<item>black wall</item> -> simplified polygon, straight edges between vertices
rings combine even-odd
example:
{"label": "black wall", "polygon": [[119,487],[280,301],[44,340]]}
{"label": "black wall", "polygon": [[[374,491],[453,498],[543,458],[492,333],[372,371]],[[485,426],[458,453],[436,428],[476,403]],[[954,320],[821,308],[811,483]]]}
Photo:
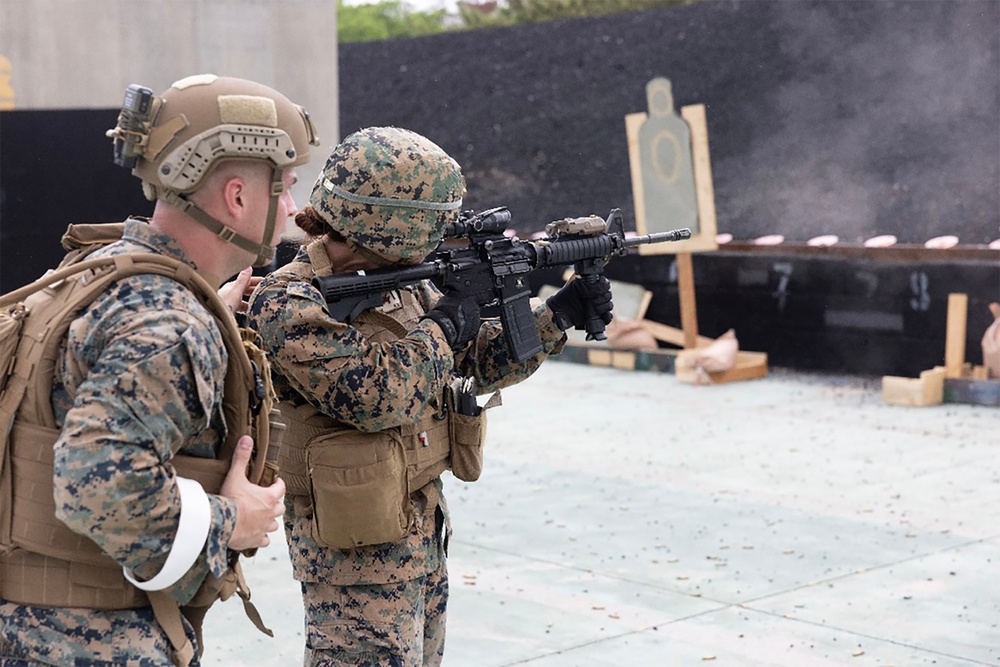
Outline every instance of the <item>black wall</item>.
{"label": "black wall", "polygon": [[878,234],[895,234],[902,243],[921,243],[937,235],[956,234],[964,244],[983,244],[1000,237],[1000,4],[994,0],[919,0],[904,2],[856,0],[705,0],[692,5],[606,17],[374,43],[344,44],[340,49],[342,135],[369,125],[398,125],[421,132],[442,146],[462,163],[469,185],[468,203],[476,209],[508,204],[521,234],[568,215],[606,214],[613,206],[634,217],[624,120],[626,114],[647,111],[644,85],[657,75],[671,78],[676,106],[706,104],[719,230],[744,240],[779,232],[791,241],[837,233],[844,241],[859,241]]}
{"label": "black wall", "polygon": [[0,271],[0,290],[9,291],[29,282],[58,263],[64,253],[58,241],[69,223],[121,221],[131,214],[150,215],[154,206],[142,196],[140,182],[126,169],[115,166],[112,160],[112,141],[103,134],[117,123],[117,109],[88,110],[0,111]]}

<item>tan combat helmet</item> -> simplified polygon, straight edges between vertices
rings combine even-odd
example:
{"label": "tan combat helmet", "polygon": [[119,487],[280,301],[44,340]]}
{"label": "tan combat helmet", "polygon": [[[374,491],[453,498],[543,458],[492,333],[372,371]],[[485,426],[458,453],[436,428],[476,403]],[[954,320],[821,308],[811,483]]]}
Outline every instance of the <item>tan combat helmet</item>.
{"label": "tan combat helmet", "polygon": [[[284,189],[282,176],[285,169],[305,164],[309,159],[309,146],[320,144],[307,111],[270,87],[244,79],[204,74],[179,80],[160,96],[148,95],[146,107],[128,109],[131,96],[136,90],[150,92],[131,85],[117,126],[107,134],[115,140],[116,163],[133,167],[133,173],[143,181],[143,192],[149,200],[162,200],[180,208],[224,239],[256,255],[255,266],[265,266],[273,260],[275,250],[267,245],[275,227],[278,201]],[[207,214],[189,199],[218,164],[226,160],[263,160],[273,168],[270,202],[263,244],[251,241]],[[122,153],[134,157],[121,159]]]}
{"label": "tan combat helmet", "polygon": [[419,263],[441,243],[446,225],[458,219],[466,184],[458,163],[436,144],[413,131],[392,127],[372,127],[350,134],[333,151],[311,194],[310,203],[331,228],[346,238],[349,245],[376,263],[382,265]]}

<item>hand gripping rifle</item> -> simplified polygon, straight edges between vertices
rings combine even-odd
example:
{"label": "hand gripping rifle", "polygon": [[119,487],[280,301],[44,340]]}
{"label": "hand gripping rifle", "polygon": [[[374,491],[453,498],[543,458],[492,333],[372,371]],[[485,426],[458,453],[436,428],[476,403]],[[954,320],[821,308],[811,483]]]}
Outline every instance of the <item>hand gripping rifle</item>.
{"label": "hand gripping rifle", "polygon": [[[312,283],[321,293],[332,316],[348,324],[366,310],[383,304],[383,292],[430,279],[443,291],[456,290],[461,294],[477,295],[481,305],[494,309],[500,320],[508,348],[515,361],[521,362],[539,352],[542,347],[529,303],[531,294],[527,279],[532,271],[547,267],[572,265],[580,279],[596,282],[612,255],[623,256],[631,248],[639,245],[683,240],[691,237],[689,228],[626,238],[620,209],[613,209],[606,221],[596,216],[558,220],[546,226],[547,238],[525,241],[505,234],[511,215],[505,206],[479,213],[466,213],[445,229],[445,238],[467,238],[466,246],[450,248],[445,244],[419,265],[312,278]],[[587,340],[606,340],[604,321],[594,313],[586,322]]]}

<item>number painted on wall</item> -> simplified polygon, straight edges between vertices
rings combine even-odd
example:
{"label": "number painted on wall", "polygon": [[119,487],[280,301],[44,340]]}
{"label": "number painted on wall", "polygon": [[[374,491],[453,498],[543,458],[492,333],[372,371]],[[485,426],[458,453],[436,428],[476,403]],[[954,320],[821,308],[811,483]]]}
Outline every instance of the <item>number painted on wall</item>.
{"label": "number painted on wall", "polygon": [[910,280],[911,293],[910,306],[913,311],[918,312],[925,312],[929,310],[931,299],[928,289],[929,285],[929,279],[926,273],[922,271],[915,271],[911,273]]}
{"label": "number painted on wall", "polygon": [[778,262],[773,265],[772,269],[779,277],[777,287],[771,296],[777,300],[778,311],[783,312],[786,305],[789,292],[788,288],[791,276],[793,272],[793,264],[786,262]]}

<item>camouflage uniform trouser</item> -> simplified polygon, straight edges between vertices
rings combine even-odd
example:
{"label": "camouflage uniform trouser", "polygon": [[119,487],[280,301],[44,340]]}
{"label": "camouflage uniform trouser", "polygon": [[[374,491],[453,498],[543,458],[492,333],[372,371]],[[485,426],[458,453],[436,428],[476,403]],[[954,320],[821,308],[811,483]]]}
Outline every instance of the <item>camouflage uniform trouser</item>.
{"label": "camouflage uniform trouser", "polygon": [[[173,667],[170,644],[154,618],[150,608],[115,611],[100,611],[81,609],[55,609],[13,604],[0,600],[0,667],[39,667],[79,665],[90,667]],[[185,622],[185,628],[192,642],[196,641],[193,631]],[[197,667],[200,663],[196,656],[190,667]]]}
{"label": "camouflage uniform trouser", "polygon": [[448,581],[446,565],[442,559],[441,568],[425,576],[393,584],[340,586],[312,583],[302,583],[307,635],[304,666],[311,667],[435,667],[441,664],[444,648]]}

